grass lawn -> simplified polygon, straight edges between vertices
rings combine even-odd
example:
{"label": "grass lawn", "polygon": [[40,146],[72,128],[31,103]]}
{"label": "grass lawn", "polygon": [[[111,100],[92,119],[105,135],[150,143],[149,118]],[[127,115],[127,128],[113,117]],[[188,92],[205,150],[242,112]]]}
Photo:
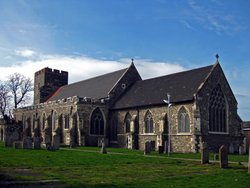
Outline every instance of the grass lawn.
{"label": "grass lawn", "polygon": [[[108,148],[108,152],[113,152],[116,154],[98,154],[100,148],[92,147],[82,147],[68,150],[67,148],[52,152],[45,150],[16,150],[12,148],[4,148],[2,143],[0,143],[0,180],[58,180],[68,187],[200,187],[231,187],[244,188],[250,186],[250,176],[245,166],[238,164],[230,164],[230,168],[226,169],[220,169],[218,164],[214,163],[207,165],[200,165],[200,162],[168,158],[166,155],[160,155],[154,152],[151,157],[143,156],[143,151],[133,151],[124,149],[112,148]],[[171,154],[171,157],[186,158],[199,158],[199,154]],[[233,161],[243,161],[247,160],[247,156],[235,156],[233,156]]]}

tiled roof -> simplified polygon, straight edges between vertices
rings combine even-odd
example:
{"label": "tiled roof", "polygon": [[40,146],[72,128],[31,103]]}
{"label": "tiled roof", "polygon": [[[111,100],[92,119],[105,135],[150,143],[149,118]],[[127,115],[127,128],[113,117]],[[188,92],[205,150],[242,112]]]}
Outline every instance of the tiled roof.
{"label": "tiled roof", "polygon": [[205,80],[208,75],[211,71],[214,65],[209,66],[200,68],[173,74],[155,78],[146,80],[137,81],[126,93],[122,95],[120,99],[114,104],[113,109],[117,109],[130,108],[142,106],[153,105],[157,105],[164,104],[163,99],[167,99],[167,93],[170,93],[171,97],[170,101],[174,103],[188,101],[193,100],[194,95],[197,91],[199,87]]}
{"label": "tiled roof", "polygon": [[110,73],[92,78],[60,87],[47,101],[51,101],[70,97],[75,96],[83,97],[98,98],[96,99],[104,98],[108,96],[109,92],[112,88],[127,70],[127,68],[121,70]]}

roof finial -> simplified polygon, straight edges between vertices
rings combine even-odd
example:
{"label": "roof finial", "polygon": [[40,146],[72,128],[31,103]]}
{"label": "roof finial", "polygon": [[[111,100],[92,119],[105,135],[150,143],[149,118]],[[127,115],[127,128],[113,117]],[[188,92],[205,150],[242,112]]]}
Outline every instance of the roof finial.
{"label": "roof finial", "polygon": [[220,62],[219,61],[219,58],[218,51],[215,56],[216,58],[216,63]]}
{"label": "roof finial", "polygon": [[134,59],[132,57],[131,61],[133,61],[130,63],[134,63]]}

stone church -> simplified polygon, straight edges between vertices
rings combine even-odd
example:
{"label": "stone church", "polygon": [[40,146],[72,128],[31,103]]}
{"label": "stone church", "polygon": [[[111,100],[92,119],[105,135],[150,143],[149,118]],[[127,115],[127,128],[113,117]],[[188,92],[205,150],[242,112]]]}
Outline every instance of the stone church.
{"label": "stone church", "polygon": [[233,147],[236,152],[243,141],[241,129],[241,120],[237,113],[237,102],[220,65],[217,56],[216,64],[191,70],[154,78],[143,81],[133,62],[127,68],[71,84],[68,84],[68,72],[45,68],[35,73],[34,98],[34,105],[15,110],[14,115],[16,121],[22,123],[24,136],[40,137],[43,144],[51,144],[55,135],[59,136],[61,145],[80,146],[97,146],[103,138],[108,146],[143,150],[146,142],[151,142],[152,147],[156,150],[170,139],[171,152],[199,152],[202,142],[207,142],[210,151],[218,152],[219,147],[223,144]]}

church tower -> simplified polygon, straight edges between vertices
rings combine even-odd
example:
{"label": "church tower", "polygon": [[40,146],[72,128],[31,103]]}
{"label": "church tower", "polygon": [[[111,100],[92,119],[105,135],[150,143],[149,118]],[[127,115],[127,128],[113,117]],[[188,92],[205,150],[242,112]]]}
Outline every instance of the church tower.
{"label": "church tower", "polygon": [[60,71],[55,69],[53,70],[50,68],[46,67],[46,68],[36,72],[34,78],[35,81],[34,86],[34,105],[45,102],[56,90],[62,86],[67,85],[68,83],[68,72],[64,71]]}

